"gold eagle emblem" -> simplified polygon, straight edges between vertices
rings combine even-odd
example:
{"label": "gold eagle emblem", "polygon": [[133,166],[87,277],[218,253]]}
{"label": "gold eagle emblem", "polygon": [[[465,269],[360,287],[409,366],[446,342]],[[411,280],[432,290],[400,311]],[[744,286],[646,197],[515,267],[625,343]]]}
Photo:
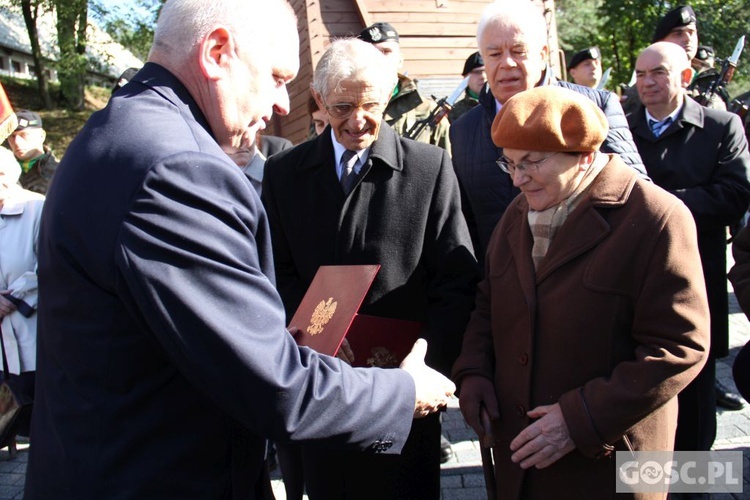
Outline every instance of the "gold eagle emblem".
{"label": "gold eagle emblem", "polygon": [[329,297],[327,301],[323,300],[317,305],[311,317],[311,322],[308,328],[308,333],[311,335],[316,335],[322,333],[324,326],[332,319],[337,307],[337,302],[333,300],[333,297]]}
{"label": "gold eagle emblem", "polygon": [[372,367],[389,368],[395,368],[399,366],[399,362],[394,353],[385,347],[374,347],[371,351],[372,357],[367,358],[367,364]]}

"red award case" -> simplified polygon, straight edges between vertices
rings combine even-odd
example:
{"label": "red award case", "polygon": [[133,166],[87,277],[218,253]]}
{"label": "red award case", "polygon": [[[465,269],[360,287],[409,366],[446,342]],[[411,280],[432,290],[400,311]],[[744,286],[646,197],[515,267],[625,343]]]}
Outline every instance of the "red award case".
{"label": "red award case", "polygon": [[299,345],[309,347],[321,353],[333,356],[338,350],[351,325],[353,320],[381,265],[354,265],[352,266],[321,266],[318,270],[289,325],[298,328],[300,332],[296,339]]}
{"label": "red award case", "polygon": [[289,326],[301,330],[296,338],[299,345],[307,346],[321,353],[334,356],[346,336],[355,357],[354,366],[398,367],[403,358],[409,353],[414,343],[422,335],[423,323],[366,315],[357,313],[381,265],[351,265],[347,266],[320,266]]}

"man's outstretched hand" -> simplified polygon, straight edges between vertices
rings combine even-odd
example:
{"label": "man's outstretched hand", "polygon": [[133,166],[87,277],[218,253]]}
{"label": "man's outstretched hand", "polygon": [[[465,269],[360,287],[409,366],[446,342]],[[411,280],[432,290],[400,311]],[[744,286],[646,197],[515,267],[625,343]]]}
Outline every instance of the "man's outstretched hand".
{"label": "man's outstretched hand", "polygon": [[427,342],[423,339],[418,339],[407,357],[402,361],[400,368],[408,372],[414,380],[416,392],[414,418],[421,418],[437,411],[442,407],[446,405],[455,392],[456,388],[453,382],[435,370],[427,366],[424,361],[427,350]]}

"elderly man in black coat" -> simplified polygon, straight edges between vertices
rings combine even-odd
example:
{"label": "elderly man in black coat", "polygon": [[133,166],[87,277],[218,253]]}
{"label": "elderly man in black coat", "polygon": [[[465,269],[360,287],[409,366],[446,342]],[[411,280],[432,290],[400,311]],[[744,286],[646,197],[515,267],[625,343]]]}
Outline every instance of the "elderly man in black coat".
{"label": "elderly man in black coat", "polygon": [[750,155],[739,117],[727,112],[702,107],[685,93],[692,76],[689,60],[681,46],[668,42],[657,42],[643,50],[636,61],[636,85],[642,104],[628,116],[630,127],[649,174],[655,183],[678,197],[687,205],[695,219],[698,231],[698,242],[707,288],[711,320],[711,358],[699,376],[680,395],[680,413],[676,441],[676,450],[709,450],[716,432],[715,407],[715,359],[728,355],[728,303],[726,283],[726,253],[727,227],[737,222],[744,214],[750,203]]}
{"label": "elderly man in black coat", "polygon": [[[268,160],[263,188],[263,200],[269,215],[278,288],[289,316],[293,314],[319,266],[335,264],[382,264],[360,312],[376,316],[422,322],[429,345],[428,364],[447,374],[459,351],[461,335],[473,305],[474,287],[478,274],[469,233],[461,212],[459,189],[448,154],[441,148],[401,138],[383,120],[383,112],[396,82],[387,60],[374,46],[355,39],[335,41],[316,66],[312,91],[321,108],[328,111],[330,124],[318,138],[277,154]],[[326,453],[308,446],[303,452],[308,495],[313,499],[363,498],[439,498],[439,449],[440,427],[437,417],[430,417],[414,423],[408,444],[399,458],[359,457],[349,453]]]}
{"label": "elderly man in black coat", "polygon": [[642,177],[646,175],[617,96],[612,93],[556,80],[547,66],[548,49],[546,22],[542,13],[533,2],[498,1],[487,6],[479,20],[477,44],[484,61],[488,84],[480,94],[479,105],[469,111],[451,125],[452,160],[465,197],[464,209],[475,243],[478,259],[482,261],[491,235],[507,206],[521,192],[512,185],[510,178],[499,170],[495,161],[502,155],[502,148],[495,147],[490,134],[493,121],[498,110],[509,98],[518,93],[542,85],[558,85],[578,92],[593,100],[607,116],[609,131],[600,150],[607,153],[618,153],[627,164],[637,170]]}

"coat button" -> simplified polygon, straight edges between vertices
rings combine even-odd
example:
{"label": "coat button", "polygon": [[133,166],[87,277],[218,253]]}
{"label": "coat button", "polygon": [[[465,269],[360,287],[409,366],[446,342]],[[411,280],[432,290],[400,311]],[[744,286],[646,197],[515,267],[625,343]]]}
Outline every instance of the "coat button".
{"label": "coat button", "polygon": [[519,364],[523,365],[527,365],[528,361],[528,355],[525,353],[521,353],[523,354],[519,354],[517,359],[518,359]]}
{"label": "coat button", "polygon": [[519,417],[522,417],[526,416],[526,410],[524,406],[519,404],[519,405],[516,406],[516,412]]}

